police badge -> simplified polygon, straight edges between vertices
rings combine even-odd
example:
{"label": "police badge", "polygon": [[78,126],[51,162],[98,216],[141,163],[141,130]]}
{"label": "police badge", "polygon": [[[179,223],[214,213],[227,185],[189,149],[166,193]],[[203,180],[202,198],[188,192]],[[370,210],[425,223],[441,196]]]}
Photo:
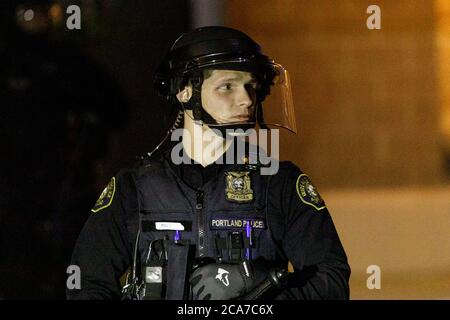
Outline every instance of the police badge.
{"label": "police badge", "polygon": [[95,213],[109,206],[112,202],[115,192],[115,178],[113,177],[105,188],[102,192],[99,198],[96,202],[94,206],[91,210],[94,214]]}
{"label": "police badge", "polygon": [[316,189],[313,185],[309,177],[305,174],[301,174],[298,178],[296,184],[296,189],[299,196],[302,202],[313,207],[318,210],[324,209],[326,207],[324,202],[320,195]]}
{"label": "police badge", "polygon": [[235,172],[229,171],[231,172],[225,172],[226,182],[226,200],[233,202],[244,203],[253,201],[253,191],[251,187],[251,180],[249,172]]}

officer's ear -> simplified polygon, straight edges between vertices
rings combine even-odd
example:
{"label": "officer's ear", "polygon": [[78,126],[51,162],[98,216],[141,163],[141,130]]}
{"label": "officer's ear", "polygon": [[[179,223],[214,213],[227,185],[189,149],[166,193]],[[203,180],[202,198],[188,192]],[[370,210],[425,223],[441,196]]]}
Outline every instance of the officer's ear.
{"label": "officer's ear", "polygon": [[190,85],[185,86],[185,87],[183,90],[178,92],[176,96],[178,100],[182,103],[187,103],[190,99],[192,96],[192,85],[188,84]]}

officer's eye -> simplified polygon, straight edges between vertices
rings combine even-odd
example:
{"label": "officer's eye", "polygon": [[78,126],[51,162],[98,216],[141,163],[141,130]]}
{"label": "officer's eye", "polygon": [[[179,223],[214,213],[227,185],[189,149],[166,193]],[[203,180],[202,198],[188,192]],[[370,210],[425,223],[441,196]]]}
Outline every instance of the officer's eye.
{"label": "officer's eye", "polygon": [[219,90],[224,91],[228,91],[232,90],[233,86],[231,83],[227,83],[220,85],[218,88]]}

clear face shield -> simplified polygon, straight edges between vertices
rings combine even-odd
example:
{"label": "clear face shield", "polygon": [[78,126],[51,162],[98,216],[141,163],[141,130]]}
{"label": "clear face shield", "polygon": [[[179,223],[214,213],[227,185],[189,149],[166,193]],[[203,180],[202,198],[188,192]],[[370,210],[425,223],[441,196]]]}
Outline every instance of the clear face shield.
{"label": "clear face shield", "polygon": [[270,128],[276,127],[280,128],[284,128],[296,134],[297,132],[295,113],[294,105],[289,75],[288,71],[282,66],[278,64],[273,64],[274,68],[276,68],[276,75],[270,88],[270,93],[267,95],[262,103],[262,115],[260,115],[264,125],[268,126]]}
{"label": "clear face shield", "polygon": [[197,123],[205,124],[212,128],[227,127],[243,128],[256,127],[259,122],[260,127],[277,128],[284,128],[294,133],[297,132],[294,107],[289,75],[286,69],[279,64],[272,62],[261,65],[249,60],[241,58],[226,60],[213,60],[201,66],[203,74],[203,82],[201,88],[201,104],[206,114],[201,120],[193,120]]}

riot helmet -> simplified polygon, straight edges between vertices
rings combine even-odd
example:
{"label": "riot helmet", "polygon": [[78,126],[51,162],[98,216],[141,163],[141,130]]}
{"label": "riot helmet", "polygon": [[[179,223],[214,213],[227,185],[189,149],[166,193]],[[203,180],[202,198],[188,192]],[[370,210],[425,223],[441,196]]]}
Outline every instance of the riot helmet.
{"label": "riot helmet", "polygon": [[[154,84],[158,93],[172,104],[180,106],[184,110],[192,110],[193,120],[201,124],[205,124],[213,128],[243,128],[254,127],[257,123],[261,127],[283,127],[295,133],[296,129],[294,110],[288,71],[285,68],[263,53],[261,47],[245,33],[231,28],[218,26],[210,26],[196,29],[179,37],[174,43],[155,73]],[[205,110],[202,104],[201,90],[207,71],[231,70],[251,73],[257,84],[254,88],[255,96],[252,116],[244,121],[219,122]],[[189,83],[192,87],[192,97],[185,103],[180,103],[175,96]]]}

